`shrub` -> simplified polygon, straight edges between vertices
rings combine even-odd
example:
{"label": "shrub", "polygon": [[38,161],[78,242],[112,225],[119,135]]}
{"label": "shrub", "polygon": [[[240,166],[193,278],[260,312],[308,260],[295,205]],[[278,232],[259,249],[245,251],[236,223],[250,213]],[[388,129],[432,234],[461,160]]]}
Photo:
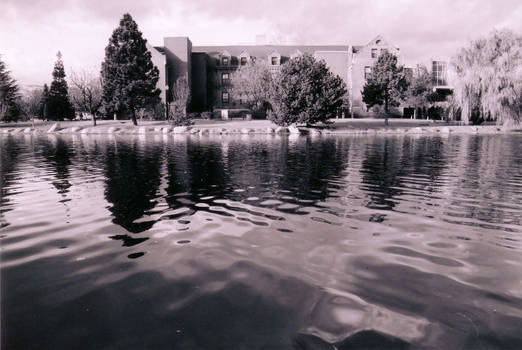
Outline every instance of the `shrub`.
{"label": "shrub", "polygon": [[273,80],[270,90],[270,99],[271,109],[268,114],[268,118],[278,125],[288,125],[296,123],[313,124],[319,122],[327,122],[330,117],[334,116],[343,105],[347,91],[344,81],[329,70],[324,61],[317,61],[312,55],[303,55],[292,59],[282,67],[280,75]]}
{"label": "shrub", "polygon": [[212,119],[212,112],[206,111],[200,114],[201,119]]}
{"label": "shrub", "polygon": [[193,113],[186,113],[186,110],[177,108],[176,107],[173,103],[169,103],[168,115],[168,119],[171,123],[172,125],[177,126],[188,126],[193,124],[193,120],[192,119],[194,115]]}

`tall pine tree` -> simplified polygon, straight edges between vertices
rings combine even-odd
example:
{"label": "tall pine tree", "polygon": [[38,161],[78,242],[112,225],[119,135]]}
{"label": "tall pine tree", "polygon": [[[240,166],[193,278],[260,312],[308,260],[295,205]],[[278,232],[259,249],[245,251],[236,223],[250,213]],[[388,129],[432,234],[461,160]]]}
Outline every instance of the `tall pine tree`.
{"label": "tall pine tree", "polygon": [[19,89],[17,85],[15,80],[11,77],[9,72],[4,62],[0,59],[0,121],[17,121],[21,114],[21,110],[19,102],[20,100],[20,96]]}
{"label": "tall pine tree", "polygon": [[74,107],[70,101],[68,93],[68,86],[65,77],[65,72],[62,59],[62,55],[59,51],[52,75],[53,77],[50,88],[47,103],[48,118],[52,120],[63,120],[64,118],[73,119],[75,115]]}
{"label": "tall pine tree", "polygon": [[105,59],[103,63],[101,72],[103,88],[103,103],[106,113],[130,114],[133,124],[137,126],[136,115],[139,109],[155,106],[159,101],[160,90],[156,88],[159,77],[159,70],[152,64],[151,53],[147,50],[146,42],[131,15],[126,13],[120,21],[119,26],[114,31],[105,50]]}

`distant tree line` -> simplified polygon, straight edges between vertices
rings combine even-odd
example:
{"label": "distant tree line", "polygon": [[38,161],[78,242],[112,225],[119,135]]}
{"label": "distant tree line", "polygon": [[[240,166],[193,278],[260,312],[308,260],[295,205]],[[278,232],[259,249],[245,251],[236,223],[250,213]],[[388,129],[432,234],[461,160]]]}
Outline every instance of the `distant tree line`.
{"label": "distant tree line", "polygon": [[[89,114],[95,126],[97,116],[113,118],[130,118],[136,126],[137,119],[149,114],[158,119],[168,119],[175,125],[188,125],[192,121],[187,109],[191,102],[190,89],[186,78],[179,78],[169,93],[169,102],[165,105],[159,97],[160,91],[157,87],[159,72],[152,62],[152,57],[146,46],[146,42],[130,14],[125,14],[109,39],[99,77],[90,71],[71,72],[69,90],[61,54],[57,55],[50,86],[34,90],[22,97],[16,82],[11,76],[4,62],[0,60],[0,121],[14,121],[34,116],[50,120],[73,119],[76,113]],[[454,86],[454,94],[445,97],[433,91],[431,75],[424,66],[418,66],[410,76],[393,54],[383,51],[374,64],[361,93],[368,110],[376,109],[387,119],[393,107],[401,106],[413,108],[413,117],[429,108],[436,107],[443,110],[448,119],[460,119],[464,122],[480,123],[485,120],[493,120],[505,124],[522,124],[522,36],[508,31],[495,31],[486,37],[476,40],[459,50],[451,62],[450,84]],[[325,123],[342,109],[349,108],[348,92],[344,81],[329,70],[324,61],[318,61],[313,56],[305,54],[292,59],[283,65],[279,72],[272,72],[265,61],[253,62],[239,68],[231,77],[231,95],[246,102],[252,110],[265,112],[269,119],[280,125]]]}

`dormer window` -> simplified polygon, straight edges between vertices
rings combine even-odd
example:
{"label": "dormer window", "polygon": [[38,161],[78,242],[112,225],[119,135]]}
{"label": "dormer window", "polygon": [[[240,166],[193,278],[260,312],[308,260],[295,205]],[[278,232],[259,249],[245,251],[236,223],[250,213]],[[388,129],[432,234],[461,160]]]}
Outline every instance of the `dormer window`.
{"label": "dormer window", "polygon": [[247,65],[247,57],[242,57],[241,56],[240,61],[241,66]]}
{"label": "dormer window", "polygon": [[271,56],[271,65],[278,65],[278,57],[273,56],[272,58]]}
{"label": "dormer window", "polygon": [[292,59],[296,58],[302,55],[302,52],[300,50],[296,50],[290,57]]}
{"label": "dormer window", "polygon": [[222,57],[222,64],[225,65],[229,65],[229,58],[227,57]]}

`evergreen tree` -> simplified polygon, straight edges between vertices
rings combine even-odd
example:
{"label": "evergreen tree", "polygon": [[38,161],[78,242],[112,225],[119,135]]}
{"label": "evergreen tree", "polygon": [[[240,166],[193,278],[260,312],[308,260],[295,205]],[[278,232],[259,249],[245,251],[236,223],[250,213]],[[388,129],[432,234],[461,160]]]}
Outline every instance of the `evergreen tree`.
{"label": "evergreen tree", "polygon": [[48,108],[49,92],[48,85],[44,84],[40,102],[39,116],[45,119],[47,119],[48,115]]}
{"label": "evergreen tree", "polygon": [[371,73],[364,86],[362,91],[363,101],[366,105],[368,110],[375,105],[384,105],[385,114],[389,114],[390,106],[399,106],[400,102],[403,97],[408,85],[402,66],[398,66],[396,56],[388,52],[383,52],[378,58],[372,69]]}
{"label": "evergreen tree", "polygon": [[290,60],[282,66],[280,74],[274,78],[270,92],[270,102],[272,109],[267,117],[278,125],[287,125],[299,123],[313,124],[319,122],[326,122],[330,117],[335,116],[337,112],[343,105],[347,91],[344,81],[338,76],[332,73],[323,61],[317,61],[312,55],[303,55]]}
{"label": "evergreen tree", "polygon": [[9,72],[4,62],[0,58],[0,121],[8,122],[13,121],[17,121],[21,115],[20,100],[20,96],[19,89],[17,85],[15,80],[11,77]]}
{"label": "evergreen tree", "polygon": [[53,77],[49,91],[49,95],[47,100],[48,118],[52,120],[63,120],[64,118],[73,119],[75,115],[74,107],[70,101],[68,93],[68,86],[65,77],[65,72],[62,59],[62,55],[59,51],[52,75]]}
{"label": "evergreen tree", "polygon": [[105,111],[109,113],[130,114],[134,125],[137,125],[136,116],[138,110],[155,106],[159,101],[160,90],[156,88],[159,77],[159,70],[152,64],[151,53],[147,50],[146,42],[131,15],[127,13],[121,18],[119,26],[114,31],[105,50],[105,59],[102,65],[103,103]]}

